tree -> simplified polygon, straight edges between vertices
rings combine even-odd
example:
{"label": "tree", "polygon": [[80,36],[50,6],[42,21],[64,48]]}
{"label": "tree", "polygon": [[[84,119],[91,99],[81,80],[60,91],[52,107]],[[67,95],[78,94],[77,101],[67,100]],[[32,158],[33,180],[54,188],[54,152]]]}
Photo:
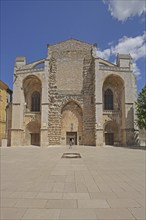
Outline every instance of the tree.
{"label": "tree", "polygon": [[146,131],[146,85],[145,85],[142,90],[138,95],[138,98],[136,104],[136,110],[137,118],[136,122],[138,126],[141,129],[145,129]]}

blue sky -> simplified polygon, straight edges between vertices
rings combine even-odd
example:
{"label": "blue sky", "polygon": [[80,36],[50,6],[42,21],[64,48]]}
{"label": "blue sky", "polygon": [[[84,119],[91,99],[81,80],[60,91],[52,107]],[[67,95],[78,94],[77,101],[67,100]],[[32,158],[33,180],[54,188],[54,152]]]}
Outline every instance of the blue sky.
{"label": "blue sky", "polygon": [[145,71],[146,52],[145,13],[145,0],[100,0],[94,1],[90,0],[86,1],[82,0],[70,1],[71,0],[61,1],[54,1],[44,0],[37,1],[21,0],[17,1],[13,0],[1,0],[1,63],[0,67],[1,74],[1,78],[12,90],[13,84],[13,70],[16,56],[26,56],[27,63],[43,58],[47,56],[47,44],[50,44],[58,42],[71,38],[76,38],[83,41],[97,44],[97,56],[99,56],[110,61],[114,62],[117,53],[131,53],[134,59],[134,74],[137,75],[137,87],[139,92],[146,82]]}

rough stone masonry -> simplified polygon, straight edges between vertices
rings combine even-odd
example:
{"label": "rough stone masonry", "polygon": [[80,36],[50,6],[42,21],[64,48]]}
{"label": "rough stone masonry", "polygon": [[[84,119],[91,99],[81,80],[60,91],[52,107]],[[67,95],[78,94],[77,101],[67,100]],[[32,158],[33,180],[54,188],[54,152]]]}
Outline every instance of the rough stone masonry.
{"label": "rough stone masonry", "polygon": [[137,143],[136,129],[134,124],[135,116],[135,102],[136,94],[135,79],[132,68],[132,59],[130,54],[118,54],[116,65],[101,58],[96,55],[96,45],[79,41],[75,39],[70,39],[65,41],[50,45],[48,45],[48,54],[46,58],[27,64],[26,57],[16,57],[14,72],[14,79],[12,117],[11,142],[11,146],[24,145],[39,145],[43,147],[51,145],[68,145],[71,140],[76,145],[100,146],[105,144],[110,145],[132,145]]}

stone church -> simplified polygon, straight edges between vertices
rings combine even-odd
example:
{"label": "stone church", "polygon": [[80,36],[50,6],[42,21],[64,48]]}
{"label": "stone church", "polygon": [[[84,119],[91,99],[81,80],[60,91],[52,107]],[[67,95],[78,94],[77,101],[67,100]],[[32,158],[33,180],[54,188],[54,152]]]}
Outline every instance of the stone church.
{"label": "stone church", "polygon": [[128,54],[118,54],[116,64],[110,62],[100,58],[96,54],[96,45],[84,42],[74,39],[70,39],[56,44],[47,45],[48,51],[47,57],[28,64],[26,62],[26,57],[16,57],[14,72],[13,102],[12,113],[11,146],[36,145],[44,147],[51,145],[68,145],[71,140],[77,145],[99,146],[102,145],[133,145],[135,141],[135,126],[134,122],[135,118],[135,104],[136,92],[135,79],[132,68],[132,57]]}

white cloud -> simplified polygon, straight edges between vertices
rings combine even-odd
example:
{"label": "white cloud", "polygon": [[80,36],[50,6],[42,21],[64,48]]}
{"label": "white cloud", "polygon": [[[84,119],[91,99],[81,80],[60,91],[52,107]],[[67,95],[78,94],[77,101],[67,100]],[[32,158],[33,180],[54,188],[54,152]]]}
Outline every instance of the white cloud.
{"label": "white cloud", "polygon": [[140,76],[140,70],[137,65],[135,61],[133,64],[133,72],[136,77]]}
{"label": "white cloud", "polygon": [[146,56],[146,42],[145,44],[146,38],[146,32],[144,32],[144,34],[140,36],[134,37],[129,37],[129,38],[125,36],[123,38],[119,39],[119,40],[118,44],[114,47],[111,48],[112,52],[112,54],[123,53],[129,54],[130,53],[132,57],[135,61],[145,56]]}
{"label": "white cloud", "polygon": [[129,37],[129,38],[125,36],[120,39],[119,40],[117,45],[113,46],[102,51],[99,49],[97,49],[96,55],[104,59],[109,60],[112,55],[116,56],[118,54],[116,53],[127,54],[131,54],[131,55],[133,59],[133,71],[136,76],[140,75],[140,71],[138,67],[137,66],[136,61],[137,61],[142,58],[146,57],[146,32],[144,32],[144,34],[139,36],[133,37]]}
{"label": "white cloud", "polygon": [[97,53],[96,54],[97,56],[106,60],[108,60],[110,58],[111,54],[111,49],[105,49],[104,51],[100,51],[100,49],[97,49]]}
{"label": "white cloud", "polygon": [[119,20],[120,21],[125,21],[129,18],[137,15],[140,16],[144,13],[146,12],[146,5],[145,0],[103,0],[104,3],[108,4],[108,9],[113,17]]}

